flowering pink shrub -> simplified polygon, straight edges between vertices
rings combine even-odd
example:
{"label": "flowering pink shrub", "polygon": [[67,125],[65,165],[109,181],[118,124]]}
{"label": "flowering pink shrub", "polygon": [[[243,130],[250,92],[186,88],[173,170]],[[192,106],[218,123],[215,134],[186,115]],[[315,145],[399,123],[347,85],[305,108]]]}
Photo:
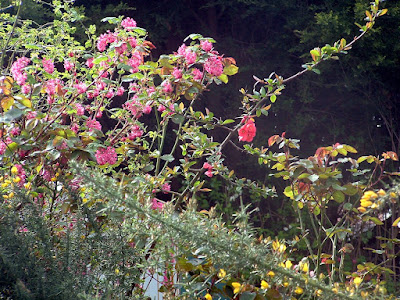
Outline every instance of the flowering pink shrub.
{"label": "flowering pink shrub", "polygon": [[106,147],[108,148],[101,148],[97,150],[95,155],[97,160],[97,163],[100,165],[104,165],[108,163],[108,164],[112,165],[116,163],[117,161],[117,154],[114,148],[110,147]]}

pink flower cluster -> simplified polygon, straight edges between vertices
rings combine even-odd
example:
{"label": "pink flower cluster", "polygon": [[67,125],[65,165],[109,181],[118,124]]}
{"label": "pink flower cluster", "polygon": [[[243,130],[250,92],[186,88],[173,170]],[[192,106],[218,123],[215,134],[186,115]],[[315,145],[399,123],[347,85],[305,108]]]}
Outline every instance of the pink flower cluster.
{"label": "pink flower cluster", "polygon": [[73,86],[77,89],[77,93],[79,94],[82,94],[86,92],[87,88],[86,84],[82,82],[78,83]]}
{"label": "pink flower cluster", "polygon": [[143,131],[138,125],[134,125],[134,127],[133,125],[131,131],[127,136],[127,137],[129,140],[133,140],[137,138],[137,137],[141,137],[143,135]]}
{"label": "pink flower cluster", "polygon": [[101,131],[102,126],[101,125],[97,120],[93,119],[88,119],[86,123],[87,128],[88,126],[89,131],[93,131],[95,129]]}
{"label": "pink flower cluster", "polygon": [[212,56],[208,58],[204,64],[204,67],[207,72],[212,75],[217,77],[221,75],[223,72],[223,65],[221,57],[218,57]]}
{"label": "pink flower cluster", "polygon": [[116,41],[117,40],[116,35],[115,33],[111,33],[109,30],[108,32],[100,35],[97,42],[97,47],[100,52],[102,52],[106,50],[108,44],[110,44]]}
{"label": "pink flower cluster", "polygon": [[104,165],[108,163],[111,165],[115,164],[117,161],[117,154],[114,148],[110,147],[105,148],[101,148],[96,151],[95,156],[98,164],[100,165]]}
{"label": "pink flower cluster", "polygon": [[210,52],[212,49],[212,43],[207,40],[202,40],[201,42],[200,40],[200,45],[203,50],[207,52]]}
{"label": "pink flower cluster", "polygon": [[121,26],[124,28],[128,30],[131,30],[132,27],[136,27],[137,24],[136,21],[131,18],[128,17],[123,20],[122,19]]}
{"label": "pink flower cluster", "polygon": [[20,182],[19,180],[18,185],[20,187],[24,186],[23,185],[26,181],[26,175],[25,171],[22,166],[21,164],[15,164],[14,166],[16,167],[18,171],[16,175],[20,178]]}
{"label": "pink flower cluster", "polygon": [[193,64],[195,63],[197,59],[197,55],[196,52],[195,52],[190,49],[184,44],[182,44],[178,49],[178,54],[182,56],[184,56],[185,60],[188,65]]}
{"label": "pink flower cluster", "polygon": [[151,208],[154,210],[158,210],[161,211],[163,209],[164,205],[164,203],[160,202],[158,199],[154,198],[152,200],[152,204]]}
{"label": "pink flower cluster", "polygon": [[43,58],[42,63],[44,69],[47,73],[52,74],[54,71],[55,70],[53,61],[51,59],[47,59]]}
{"label": "pink flower cluster", "polygon": [[23,69],[30,63],[30,59],[29,59],[26,57],[20,57],[12,64],[11,71],[12,75],[14,79],[19,85],[23,85],[27,79],[27,75],[24,71]]}

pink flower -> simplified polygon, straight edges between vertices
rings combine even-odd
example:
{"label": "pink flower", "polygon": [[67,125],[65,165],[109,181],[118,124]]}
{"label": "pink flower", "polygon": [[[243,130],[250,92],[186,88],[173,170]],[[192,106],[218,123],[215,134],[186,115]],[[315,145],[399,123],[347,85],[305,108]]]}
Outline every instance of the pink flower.
{"label": "pink flower", "polygon": [[82,82],[80,83],[74,85],[74,86],[77,90],[78,95],[79,94],[82,94],[86,92],[87,88],[86,84]]}
{"label": "pink flower", "polygon": [[131,30],[132,27],[136,27],[137,24],[136,21],[128,17],[123,20],[122,19],[121,26],[124,28],[128,30]]}
{"label": "pink flower", "polygon": [[202,73],[199,69],[195,68],[192,71],[193,77],[194,75],[193,79],[197,81],[198,81],[202,80],[203,76],[203,71]]}
{"label": "pink flower", "polygon": [[5,152],[7,148],[7,144],[2,141],[0,141],[0,155],[3,155]]}
{"label": "pink flower", "polygon": [[127,49],[127,45],[126,43],[122,43],[124,44],[120,44],[122,45],[118,47],[115,47],[115,51],[118,52],[116,53],[122,55]]}
{"label": "pink flower", "polygon": [[116,94],[119,96],[122,96],[124,94],[125,90],[123,86],[120,86],[117,90]]}
{"label": "pink flower", "polygon": [[71,129],[73,132],[78,133],[79,129],[79,125],[75,123],[71,125]]}
{"label": "pink flower", "polygon": [[152,109],[153,108],[149,105],[145,105],[147,106],[144,106],[143,111],[144,114],[148,114],[151,113]]}
{"label": "pink flower", "polygon": [[162,88],[163,92],[168,93],[172,93],[173,91],[173,89],[171,83],[169,81],[165,81],[162,83],[163,89]]}
{"label": "pink flower", "polygon": [[86,123],[86,127],[90,128],[89,129],[89,131],[91,131],[95,129],[101,131],[102,126],[101,125],[97,120],[92,119],[88,119]]}
{"label": "pink flower", "polygon": [[171,187],[169,183],[164,183],[161,188],[161,189],[165,195],[166,194],[171,190]]}
{"label": "pink flower", "polygon": [[209,169],[209,170],[214,168],[211,166],[213,165],[211,165],[207,162],[206,161],[203,165],[204,170],[205,169]]}
{"label": "pink flower", "polygon": [[152,204],[151,208],[154,210],[158,210],[161,211],[163,209],[164,205],[164,204],[157,199],[155,198],[152,199]]}
{"label": "pink flower", "polygon": [[128,40],[129,43],[132,48],[135,48],[137,45],[137,40],[133,37],[129,37]]}
{"label": "pink flower", "polygon": [[129,140],[133,140],[137,138],[137,137],[141,137],[143,134],[143,130],[141,130],[141,129],[138,125],[134,125],[131,130],[131,132],[127,135],[129,136],[127,136]]}
{"label": "pink flower", "polygon": [[51,79],[46,82],[45,83],[45,89],[46,93],[50,96],[53,96],[55,94],[56,90],[56,88],[58,81],[54,79]]}
{"label": "pink flower", "polygon": [[143,58],[141,54],[137,51],[135,51],[134,53],[133,51],[132,57],[129,59],[127,64],[132,67],[132,68],[131,72],[134,73],[138,72],[138,68],[143,62]]}
{"label": "pink flower", "polygon": [[64,67],[66,71],[69,71],[73,69],[74,67],[74,63],[67,60],[65,60],[64,63]]}
{"label": "pink flower", "polygon": [[164,112],[166,108],[165,107],[164,105],[160,104],[157,109],[159,112]]}
{"label": "pink flower", "polygon": [[245,125],[241,127],[238,131],[239,137],[239,141],[246,142],[250,142],[252,141],[256,134],[256,127],[254,122],[252,119],[248,119],[245,124]]}
{"label": "pink flower", "polygon": [[105,97],[110,98],[114,97],[114,91],[111,89],[106,93]]}
{"label": "pink flower", "polygon": [[188,65],[193,64],[196,62],[197,57],[196,53],[189,50],[187,50],[185,54],[185,58]]}
{"label": "pink flower", "polygon": [[31,86],[29,84],[26,84],[22,85],[21,89],[22,93],[28,95],[31,91]]}
{"label": "pink flower", "polygon": [[17,136],[20,135],[21,131],[19,127],[14,127],[9,131],[13,136]]}
{"label": "pink flower", "polygon": [[205,175],[211,178],[213,175],[212,171],[210,170],[209,170],[205,172]]}
{"label": "pink flower", "polygon": [[172,74],[176,79],[181,79],[182,77],[182,70],[177,68],[178,67],[174,67]]}
{"label": "pink flower", "polygon": [[200,41],[200,43],[201,47],[204,51],[209,52],[212,50],[212,43],[207,40],[202,40],[204,41]]}
{"label": "pink flower", "polygon": [[210,57],[209,57],[204,64],[204,67],[207,72],[212,75],[217,77],[221,75],[223,72],[223,66],[221,57],[217,57],[214,56]]}
{"label": "pink flower", "polygon": [[27,75],[24,71],[23,69],[30,63],[30,59],[29,59],[26,57],[20,57],[22,58],[18,58],[12,65],[11,68],[11,72],[14,79],[19,85],[23,85],[27,79]]}
{"label": "pink flower", "polygon": [[182,44],[178,49],[178,54],[182,56],[185,56],[187,46],[184,44]]}
{"label": "pink flower", "polygon": [[28,120],[36,118],[37,114],[37,112],[35,111],[31,111],[27,113],[26,118]]}
{"label": "pink flower", "polygon": [[52,60],[51,59],[47,59],[43,58],[42,63],[44,69],[47,73],[52,74],[54,71],[54,64]]}
{"label": "pink flower", "polygon": [[75,108],[77,111],[77,115],[80,116],[84,115],[85,111],[84,107],[79,103],[77,103],[75,104]]}
{"label": "pink flower", "polygon": [[102,52],[106,50],[107,45],[112,43],[116,41],[117,39],[114,33],[112,33],[108,31],[108,32],[103,34],[99,36],[97,43],[97,47],[100,52]]}
{"label": "pink flower", "polygon": [[117,161],[117,154],[114,148],[110,147],[104,148],[100,148],[96,151],[95,156],[98,164],[100,165],[104,165],[108,163],[111,165],[115,164]]}
{"label": "pink flower", "polygon": [[86,62],[86,66],[91,69],[92,67],[93,69],[94,63],[93,62],[94,58],[92,57],[93,58],[89,58]]}

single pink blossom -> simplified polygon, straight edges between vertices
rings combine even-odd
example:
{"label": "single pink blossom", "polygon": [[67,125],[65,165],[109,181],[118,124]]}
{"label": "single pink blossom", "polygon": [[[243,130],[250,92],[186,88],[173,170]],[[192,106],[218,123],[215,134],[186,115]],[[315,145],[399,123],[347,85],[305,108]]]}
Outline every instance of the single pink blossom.
{"label": "single pink blossom", "polygon": [[31,90],[31,86],[27,83],[23,85],[22,85],[21,89],[22,93],[26,95],[30,94]]}
{"label": "single pink blossom", "polygon": [[210,170],[209,170],[205,172],[205,175],[211,178],[212,176],[213,178],[213,172]]}
{"label": "single pink blossom", "polygon": [[77,115],[80,116],[84,115],[85,111],[85,109],[80,103],[76,103],[75,106],[76,112],[77,110]]}
{"label": "single pink blossom", "polygon": [[177,53],[182,56],[185,56],[187,46],[184,44],[182,44],[178,49]]}
{"label": "single pink blossom", "polygon": [[151,113],[152,109],[153,108],[149,105],[145,105],[143,109],[143,113],[146,114],[147,114]]}

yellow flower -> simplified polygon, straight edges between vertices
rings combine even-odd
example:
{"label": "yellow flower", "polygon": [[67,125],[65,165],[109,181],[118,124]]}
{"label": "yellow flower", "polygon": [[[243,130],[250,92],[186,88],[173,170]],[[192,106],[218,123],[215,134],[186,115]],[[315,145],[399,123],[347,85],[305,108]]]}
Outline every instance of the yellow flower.
{"label": "yellow flower", "polygon": [[372,202],[367,200],[368,201],[365,201],[361,200],[360,205],[363,207],[370,207],[373,203]]}
{"label": "yellow flower", "polygon": [[291,269],[293,265],[291,261],[289,260],[288,259],[285,263],[285,268],[290,269]]}
{"label": "yellow flower", "polygon": [[295,293],[299,295],[303,293],[303,289],[302,288],[298,286],[297,288],[296,286]]}
{"label": "yellow flower", "polygon": [[361,283],[363,281],[362,278],[358,277],[355,277],[353,283],[354,281],[354,285],[358,288],[358,287]]}
{"label": "yellow flower", "polygon": [[220,269],[220,270],[217,276],[220,278],[224,278],[226,275],[226,271],[224,269]]}
{"label": "yellow flower", "polygon": [[275,273],[273,271],[269,271],[267,274],[267,276],[274,277],[275,275]]}
{"label": "yellow flower", "polygon": [[115,270],[115,274],[118,275],[120,271],[119,270],[117,267]]}
{"label": "yellow flower", "polygon": [[235,294],[239,293],[241,289],[241,284],[237,282],[232,282],[232,286],[234,289],[233,293],[234,291],[234,295]]}
{"label": "yellow flower", "polygon": [[394,199],[397,198],[397,197],[396,193],[392,192],[390,193],[390,197]]}
{"label": "yellow flower", "polygon": [[21,178],[18,176],[14,178],[13,181],[15,183],[17,183],[21,181]]}
{"label": "yellow flower", "polygon": [[324,292],[320,289],[319,289],[315,291],[315,295],[318,297],[321,297],[323,293]]}
{"label": "yellow flower", "polygon": [[309,269],[309,267],[308,262],[305,262],[301,264],[301,268],[304,273],[308,273]]}
{"label": "yellow flower", "polygon": [[18,174],[18,170],[17,167],[13,166],[11,169],[11,173],[15,175],[16,174]]}
{"label": "yellow flower", "polygon": [[380,189],[377,193],[378,195],[382,197],[386,195],[386,192],[382,189]]}
{"label": "yellow flower", "polygon": [[269,285],[266,281],[262,280],[261,283],[261,288],[264,289],[268,289],[269,287]]}
{"label": "yellow flower", "polygon": [[367,210],[363,207],[358,207],[358,209],[361,213],[365,213],[366,211]]}
{"label": "yellow flower", "polygon": [[205,299],[208,300],[212,300],[212,296],[208,293],[205,295]]}
{"label": "yellow flower", "polygon": [[284,287],[288,287],[289,286],[289,282],[284,282],[283,285]]}

